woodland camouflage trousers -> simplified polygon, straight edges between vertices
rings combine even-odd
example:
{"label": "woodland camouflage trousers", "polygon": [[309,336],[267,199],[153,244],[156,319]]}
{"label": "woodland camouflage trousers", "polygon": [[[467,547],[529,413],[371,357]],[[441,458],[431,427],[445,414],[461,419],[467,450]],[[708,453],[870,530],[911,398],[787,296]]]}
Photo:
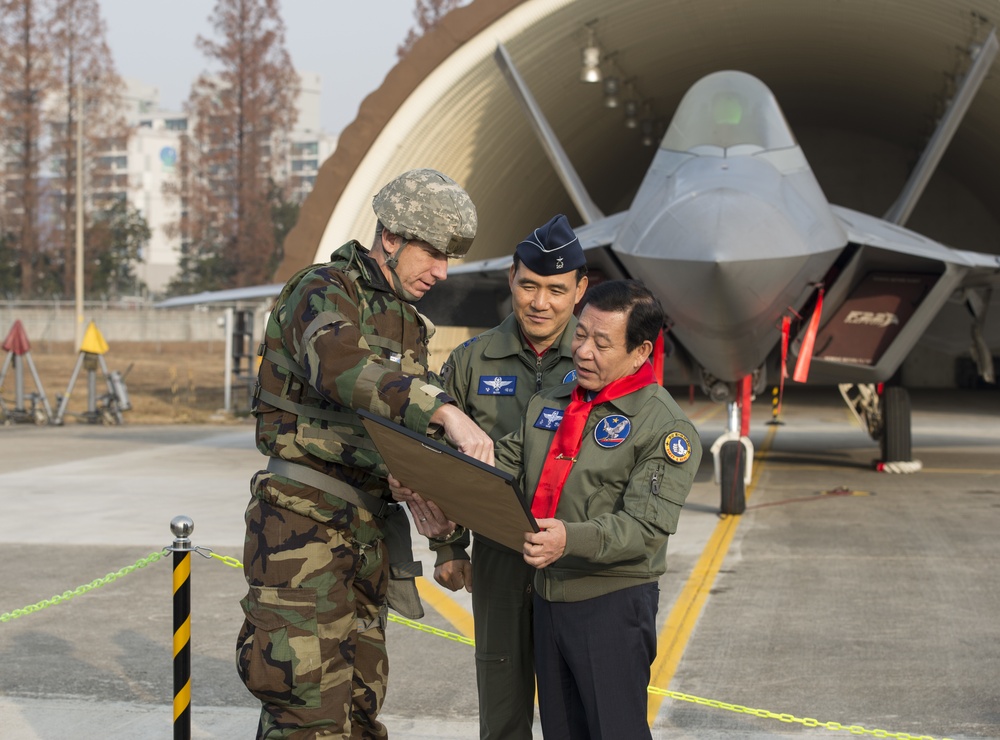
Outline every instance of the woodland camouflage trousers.
{"label": "woodland camouflage trousers", "polygon": [[333,527],[254,498],[248,506],[244,566],[249,592],[241,602],[246,617],[237,641],[237,670],[249,690],[263,703],[257,738],[299,740],[310,738],[387,738],[387,730],[376,718],[384,698],[389,670],[385,645],[387,564],[384,544],[370,523],[362,522],[355,507],[348,505],[344,511],[350,521],[339,521]]}

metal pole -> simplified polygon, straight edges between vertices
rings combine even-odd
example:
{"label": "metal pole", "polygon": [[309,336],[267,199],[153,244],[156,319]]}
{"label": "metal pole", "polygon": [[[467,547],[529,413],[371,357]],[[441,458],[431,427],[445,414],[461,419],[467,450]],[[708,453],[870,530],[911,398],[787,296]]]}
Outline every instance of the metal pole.
{"label": "metal pole", "polygon": [[87,365],[88,399],[87,414],[89,419],[92,421],[96,418],[97,414],[96,389],[96,370],[89,366],[92,361],[91,357],[87,356],[84,361]]}
{"label": "metal pole", "polygon": [[190,535],[193,531],[193,522],[188,516],[177,516],[171,522],[171,529],[175,537],[172,548],[173,554],[173,662],[174,684],[173,713],[174,740],[191,740],[191,716],[190,707],[191,685],[190,624],[190,556],[192,549]]}
{"label": "metal pole", "polygon": [[78,83],[76,87],[77,98],[76,102],[77,122],[76,163],[76,229],[75,272],[75,294],[76,316],[75,345],[77,352],[82,347],[84,323],[83,293],[84,295],[83,280],[83,163],[82,159],[83,153],[82,86]]}
{"label": "metal pole", "polygon": [[14,358],[15,380],[15,411],[21,412],[25,411],[25,396],[22,360],[21,356],[15,355]]}
{"label": "metal pole", "polygon": [[232,410],[233,341],[234,319],[234,309],[230,307],[225,309],[224,328],[225,333],[224,390],[224,411],[229,414]]}

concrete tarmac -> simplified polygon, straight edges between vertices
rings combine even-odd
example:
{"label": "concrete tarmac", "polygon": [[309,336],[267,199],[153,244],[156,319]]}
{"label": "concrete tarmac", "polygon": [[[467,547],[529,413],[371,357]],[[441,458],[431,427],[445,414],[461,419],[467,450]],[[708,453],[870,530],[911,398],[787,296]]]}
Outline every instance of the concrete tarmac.
{"label": "concrete tarmac", "polygon": [[[847,737],[838,726],[935,738],[1000,738],[1000,393],[990,391],[913,392],[914,452],[924,469],[915,475],[876,474],[877,447],[858,426],[835,390],[787,390],[780,425],[770,425],[770,397],[755,404],[752,438],[758,452],[745,515],[722,518],[708,453],[669,547],[669,572],[661,579],[660,650],[652,685],[689,697],[651,695],[654,738]],[[249,479],[260,463],[250,423],[231,426],[0,427],[0,558],[0,738],[172,738],[172,575],[169,557],[155,557],[174,540],[168,524],[179,513],[194,519],[193,543],[221,555],[242,558],[243,522]],[[474,648],[393,622],[388,627],[391,681],[382,717],[394,739],[477,738]],[[241,572],[218,559],[193,555],[192,562],[192,735],[197,738],[253,738],[259,709],[234,672],[233,651],[245,586]],[[425,624],[457,634],[468,628],[472,608],[468,593],[451,594],[428,581]],[[699,428],[706,450],[723,430],[725,415],[718,406],[678,399]],[[76,589],[80,594],[12,620],[14,611]],[[428,577],[433,560],[422,550]],[[144,564],[115,578],[121,568]]]}

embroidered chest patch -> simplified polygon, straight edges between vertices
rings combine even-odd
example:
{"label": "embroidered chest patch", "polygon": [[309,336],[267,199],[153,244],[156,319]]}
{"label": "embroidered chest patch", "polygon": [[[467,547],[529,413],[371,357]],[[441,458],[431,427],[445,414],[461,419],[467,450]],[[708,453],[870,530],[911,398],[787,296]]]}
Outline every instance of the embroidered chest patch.
{"label": "embroidered chest patch", "polygon": [[480,376],[478,390],[478,395],[515,395],[517,376]]}
{"label": "embroidered chest patch", "polygon": [[563,418],[564,411],[560,409],[544,407],[533,425],[536,428],[550,430],[554,430],[558,428]]}
{"label": "embroidered chest patch", "polygon": [[629,435],[631,428],[631,422],[627,417],[620,415],[611,415],[600,420],[594,430],[594,437],[597,444],[603,448],[612,448],[616,447],[624,441]]}
{"label": "embroidered chest patch", "polygon": [[673,432],[666,436],[664,444],[665,452],[669,460],[678,464],[686,462],[691,457],[691,446],[690,442],[686,436],[679,432]]}
{"label": "embroidered chest patch", "polygon": [[567,383],[575,381],[577,377],[576,369],[572,369],[562,378],[562,383]]}

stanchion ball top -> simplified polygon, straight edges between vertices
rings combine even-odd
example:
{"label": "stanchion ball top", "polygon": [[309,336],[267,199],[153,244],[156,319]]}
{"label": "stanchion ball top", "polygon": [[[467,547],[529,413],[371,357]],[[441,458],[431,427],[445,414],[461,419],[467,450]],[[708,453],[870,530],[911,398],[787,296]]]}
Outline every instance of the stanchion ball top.
{"label": "stanchion ball top", "polygon": [[171,520],[170,526],[173,534],[177,537],[181,537],[185,538],[190,536],[193,531],[194,526],[193,521],[189,516],[179,515]]}

